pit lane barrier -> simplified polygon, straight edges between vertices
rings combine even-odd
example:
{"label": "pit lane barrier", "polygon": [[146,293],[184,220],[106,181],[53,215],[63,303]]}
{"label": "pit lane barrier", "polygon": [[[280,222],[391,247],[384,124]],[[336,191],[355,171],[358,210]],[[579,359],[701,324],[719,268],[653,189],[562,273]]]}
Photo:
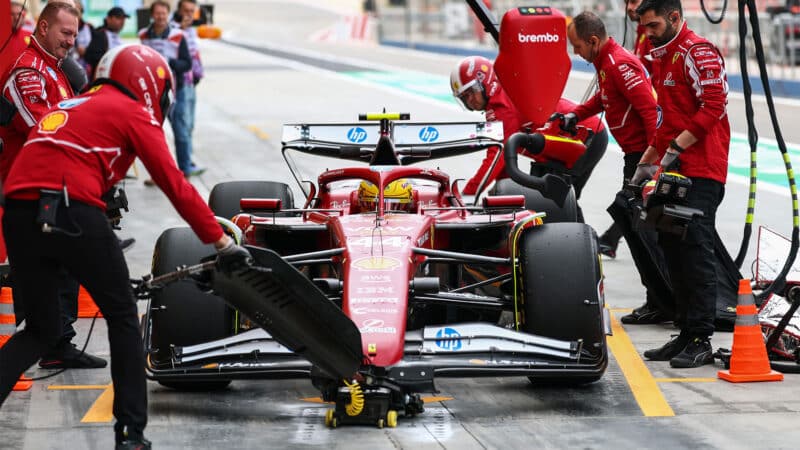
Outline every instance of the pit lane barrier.
{"label": "pit lane barrier", "polygon": [[[16,320],[13,307],[13,302],[12,289],[8,287],[2,287],[0,290],[0,348],[6,343],[16,331]],[[13,386],[13,391],[26,391],[31,389],[33,382],[29,377],[22,375],[17,383]]]}
{"label": "pit lane barrier", "polygon": [[741,279],[739,283],[737,313],[730,360],[730,369],[718,371],[718,378],[734,383],[745,382],[770,381],[783,381],[783,374],[771,369],[758,317],[758,313],[749,279]]}
{"label": "pit lane barrier", "polygon": [[377,25],[376,20],[371,14],[366,14],[348,15],[344,16],[334,24],[317,31],[309,36],[308,40],[314,42],[371,42],[376,34]]}

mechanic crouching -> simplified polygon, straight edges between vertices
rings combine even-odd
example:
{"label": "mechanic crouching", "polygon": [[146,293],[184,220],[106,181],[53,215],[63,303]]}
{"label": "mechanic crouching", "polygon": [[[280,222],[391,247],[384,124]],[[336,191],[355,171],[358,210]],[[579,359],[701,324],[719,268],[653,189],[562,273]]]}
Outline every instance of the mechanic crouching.
{"label": "mechanic crouching", "polygon": [[684,239],[674,234],[659,231],[659,244],[663,249],[678,311],[677,323],[681,330],[679,335],[660,348],[643,352],[649,360],[670,361],[671,367],[682,368],[698,367],[713,362],[710,338],[714,330],[717,293],[717,278],[714,252],[716,211],[723,198],[727,172],[730,129],[727,113],[727,79],[722,57],[715,46],[689,29],[683,17],[680,0],[644,0],[637,10],[646,35],[653,45],[650,55],[653,61],[652,83],[657,92],[659,118],[654,143],[644,153],[632,179],[633,184],[637,184],[663,172],[676,171],[690,179],[692,184],[687,206],[701,210],[704,215],[690,222]]}
{"label": "mechanic crouching", "polygon": [[174,82],[167,63],[156,51],[140,45],[116,47],[105,55],[98,66],[94,83],[86,94],[60,103],[34,126],[4,185],[5,205],[3,227],[8,247],[9,259],[17,274],[16,288],[22,291],[27,313],[25,329],[15,334],[0,350],[0,406],[4,402],[16,381],[61,335],[56,283],[59,271],[64,269],[84,286],[94,299],[107,322],[111,356],[111,373],[114,384],[115,448],[151,448],[143,433],[147,420],[147,394],[144,369],[145,365],[136,306],[124,257],[107,218],[102,195],[123,177],[133,160],[138,157],[181,215],[204,243],[213,243],[218,250],[217,265],[220,270],[232,270],[246,263],[250,255],[222,231],[209,208],[176,166],[170,154],[162,128],[174,95]]}
{"label": "mechanic crouching", "polygon": [[[505,92],[495,72],[493,63],[484,57],[470,56],[459,62],[451,72],[450,83],[453,95],[464,108],[471,111],[484,111],[486,122],[495,121],[502,122],[505,142],[515,133],[539,128],[544,125],[527,120]],[[498,179],[508,178],[505,168],[505,160],[501,157],[492,169],[492,164],[499,149],[498,147],[490,147],[479,169],[467,182],[462,193],[466,195],[474,195],[482,180],[486,179],[485,188]],[[591,143],[587,148],[587,163],[583,171],[572,178],[572,185],[575,189],[576,199],[580,199],[581,192],[596,165],[605,153],[608,141],[608,133],[604,128],[597,131]],[[544,165],[532,164],[532,174],[543,177],[545,169]],[[578,204],[578,222],[584,222],[582,211]]]}

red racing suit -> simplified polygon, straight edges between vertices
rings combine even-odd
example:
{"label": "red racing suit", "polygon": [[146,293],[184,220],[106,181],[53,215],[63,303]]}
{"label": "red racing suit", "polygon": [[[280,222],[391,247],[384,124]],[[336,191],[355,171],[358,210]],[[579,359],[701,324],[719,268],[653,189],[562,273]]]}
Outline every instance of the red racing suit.
{"label": "red racing suit", "polygon": [[2,95],[16,107],[17,111],[9,125],[0,127],[0,138],[3,142],[3,150],[0,154],[0,180],[5,180],[12,164],[23,145],[30,130],[49,109],[62,100],[70,98],[74,95],[68,80],[60,67],[61,61],[44,50],[33,36],[29,46],[18,58],[4,78]]}
{"label": "red racing suit", "polygon": [[211,243],[221,238],[222,230],[211,211],[192,185],[184,177],[171,156],[161,125],[144,106],[111,85],[101,85],[78,97],[64,101],[42,118],[31,131],[29,137],[12,168],[4,185],[5,197],[22,200],[38,199],[40,189],[67,190],[69,198],[106,210],[101,196],[123,177],[136,157],[142,161],[155,182],[162,190],[180,214],[204,243]]}
{"label": "red racing suit", "polygon": [[652,73],[652,62],[648,57],[649,53],[652,49],[652,44],[645,34],[645,28],[643,25],[639,24],[636,31],[636,39],[634,43],[633,52],[640,60],[648,73]]}
{"label": "red racing suit", "polygon": [[610,131],[621,147],[624,153],[644,152],[655,136],[657,115],[657,104],[655,94],[646,73],[645,69],[636,57],[615,42],[613,38],[609,38],[608,42],[601,48],[594,62],[598,75],[599,90],[586,102],[573,110],[580,120],[593,116],[603,111]]}
{"label": "red racing suit", "polygon": [[[498,85],[497,92],[488,99],[487,105],[485,111],[485,118],[487,122],[496,121],[502,122],[505,142],[513,134],[520,131],[527,126],[531,126],[531,122],[526,120],[513,104],[502,87]],[[464,188],[462,193],[468,195],[475,195],[478,186],[488,171],[492,162],[500,150],[499,147],[492,147],[487,150],[487,154],[477,171],[467,183]],[[505,173],[505,165],[504,158],[500,157],[486,184],[495,180],[508,177]]]}
{"label": "red racing suit", "polygon": [[653,59],[652,81],[658,95],[659,114],[655,141],[651,142],[662,157],[668,148],[671,140],[684,130],[691,132],[699,141],[688,147],[680,155],[680,172],[687,177],[709,178],[725,184],[728,167],[728,149],[730,141],[730,127],[726,109],[728,88],[724,62],[715,46],[689,29],[684,22],[679,33],[668,43],[651,51],[650,55]]}
{"label": "red racing suit", "polygon": [[13,30],[6,47],[3,51],[3,62],[8,61],[7,63],[0,67],[0,74],[5,74],[7,70],[11,67],[20,54],[22,54],[28,46],[31,40],[31,32],[21,27],[16,30]]}

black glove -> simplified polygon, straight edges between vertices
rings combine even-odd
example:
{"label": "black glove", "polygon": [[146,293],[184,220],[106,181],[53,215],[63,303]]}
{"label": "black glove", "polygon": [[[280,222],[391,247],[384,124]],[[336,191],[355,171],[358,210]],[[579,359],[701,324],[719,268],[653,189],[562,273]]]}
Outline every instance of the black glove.
{"label": "black glove", "polygon": [[560,127],[564,131],[566,131],[574,134],[577,130],[578,116],[574,113],[568,113],[563,116]]}
{"label": "black glove", "polygon": [[634,185],[639,185],[643,182],[650,180],[655,174],[659,167],[659,165],[646,163],[639,163],[633,176],[629,182]]}
{"label": "black glove", "polygon": [[677,171],[680,169],[679,153],[669,150],[666,151],[660,162],[661,167],[664,172]]}
{"label": "black glove", "polygon": [[229,275],[235,271],[249,266],[251,262],[251,254],[243,247],[237,245],[231,240],[228,245],[218,250],[217,253],[216,266],[219,271]]}

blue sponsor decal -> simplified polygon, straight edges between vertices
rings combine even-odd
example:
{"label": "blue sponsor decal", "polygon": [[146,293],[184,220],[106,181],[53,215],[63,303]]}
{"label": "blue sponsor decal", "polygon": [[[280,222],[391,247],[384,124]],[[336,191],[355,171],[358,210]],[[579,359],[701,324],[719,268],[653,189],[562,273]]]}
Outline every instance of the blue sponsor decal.
{"label": "blue sponsor decal", "polygon": [[354,127],[347,131],[347,139],[351,142],[356,143],[360,143],[365,141],[367,137],[367,131],[360,127]]}
{"label": "blue sponsor decal", "polygon": [[663,118],[663,112],[662,108],[658,105],[657,106],[657,121],[656,128],[660,128],[661,124],[662,126]]}
{"label": "blue sponsor decal", "polygon": [[439,329],[436,335],[437,339],[435,342],[438,347],[445,350],[454,351],[461,349],[462,345],[461,339],[461,334],[455,329],[447,327]]}
{"label": "blue sponsor decal", "polygon": [[422,142],[430,143],[436,141],[439,136],[439,131],[435,127],[429,126],[425,126],[427,127],[422,128],[419,133],[419,137]]}
{"label": "blue sponsor decal", "polygon": [[55,71],[50,67],[49,66],[45,68],[49,74],[53,79],[54,80],[58,81],[57,75]]}
{"label": "blue sponsor decal", "polygon": [[70,109],[75,107],[89,100],[89,98],[74,98],[59,102],[56,106],[60,109]]}

